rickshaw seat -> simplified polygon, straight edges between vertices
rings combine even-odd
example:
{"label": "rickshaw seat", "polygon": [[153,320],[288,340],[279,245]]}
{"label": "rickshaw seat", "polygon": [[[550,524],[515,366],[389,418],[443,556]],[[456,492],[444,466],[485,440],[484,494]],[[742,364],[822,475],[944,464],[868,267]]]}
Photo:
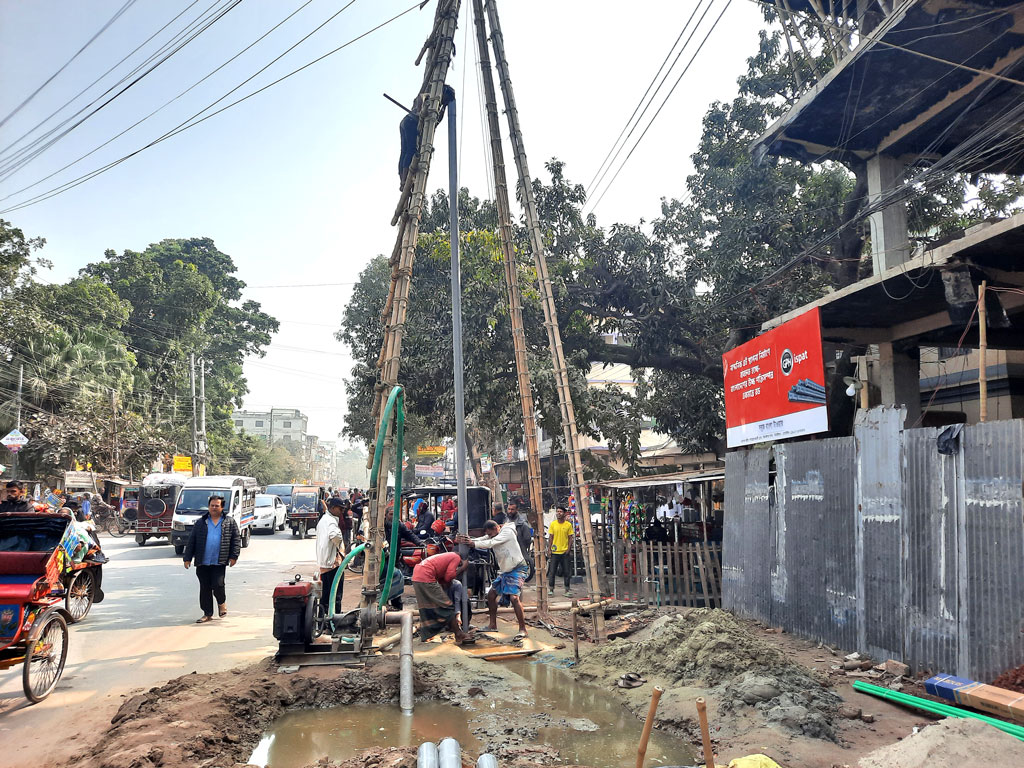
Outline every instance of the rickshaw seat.
{"label": "rickshaw seat", "polygon": [[34,583],[38,579],[38,575],[21,575],[17,576],[0,576],[0,602],[12,602],[19,603],[28,601],[32,593]]}
{"label": "rickshaw seat", "polygon": [[0,552],[0,579],[0,584],[8,581],[7,576],[32,576],[37,577],[45,574],[48,561],[52,553],[48,552]]}

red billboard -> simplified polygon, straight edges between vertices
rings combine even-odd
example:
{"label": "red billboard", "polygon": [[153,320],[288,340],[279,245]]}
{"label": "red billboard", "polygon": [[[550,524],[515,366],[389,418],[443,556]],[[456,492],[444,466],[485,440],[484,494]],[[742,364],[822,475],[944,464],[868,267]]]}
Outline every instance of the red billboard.
{"label": "red billboard", "polygon": [[819,309],[815,308],[723,354],[727,442],[728,448],[828,431],[828,423]]}

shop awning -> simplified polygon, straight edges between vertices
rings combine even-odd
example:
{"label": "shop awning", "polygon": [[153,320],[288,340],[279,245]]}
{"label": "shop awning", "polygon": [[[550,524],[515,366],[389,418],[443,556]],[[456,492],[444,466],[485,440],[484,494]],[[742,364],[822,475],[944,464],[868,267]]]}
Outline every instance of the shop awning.
{"label": "shop awning", "polygon": [[592,485],[618,489],[627,489],[673,485],[678,483],[720,480],[725,478],[724,469],[714,469],[671,473],[638,477],[621,478],[592,483]]}

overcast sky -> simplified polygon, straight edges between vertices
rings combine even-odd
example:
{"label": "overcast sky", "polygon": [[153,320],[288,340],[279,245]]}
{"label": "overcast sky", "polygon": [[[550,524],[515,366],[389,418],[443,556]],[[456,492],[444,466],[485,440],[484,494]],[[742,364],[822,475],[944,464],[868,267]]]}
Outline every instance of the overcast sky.
{"label": "overcast sky", "polygon": [[[208,236],[235,260],[250,297],[282,322],[267,357],[247,362],[247,408],[298,407],[309,415],[309,432],[333,440],[344,424],[343,379],[352,362],[333,336],[357,275],[373,255],[391,251],[395,235],[389,221],[398,197],[397,163],[400,110],[380,96],[384,91],[409,104],[423,76],[413,62],[433,22],[432,2],[260,94],[61,194],[1,216],[48,243],[43,253],[55,266],[43,279],[63,281],[108,250],[140,249],[164,238]],[[509,62],[532,172],[542,176],[544,161],[556,156],[567,163],[566,173],[572,181],[588,184],[697,4],[697,0],[507,0],[499,5]],[[0,185],[2,210],[134,152],[214,102],[345,6],[345,0],[244,0],[188,46]],[[0,116],[6,116],[60,69],[124,5],[128,9],[0,129],[0,145],[5,148],[74,97],[183,10],[179,19],[29,137],[29,141],[86,105],[204,12],[223,7],[231,0],[0,0]],[[763,23],[755,2],[733,0],[634,155],[597,208],[599,223],[633,223],[658,216],[660,198],[681,196],[705,110],[712,101],[732,98]],[[412,5],[412,0],[357,0],[319,31],[215,107],[219,108],[354,38]],[[455,59],[447,80],[461,96],[462,184],[482,198],[487,190],[472,31],[464,0]],[[193,90],[81,162],[24,192],[18,192],[94,149],[185,90],[299,8],[294,17]],[[702,0],[694,21],[712,4],[661,93],[666,93],[729,0]],[[437,152],[430,188],[446,187],[447,150]]]}

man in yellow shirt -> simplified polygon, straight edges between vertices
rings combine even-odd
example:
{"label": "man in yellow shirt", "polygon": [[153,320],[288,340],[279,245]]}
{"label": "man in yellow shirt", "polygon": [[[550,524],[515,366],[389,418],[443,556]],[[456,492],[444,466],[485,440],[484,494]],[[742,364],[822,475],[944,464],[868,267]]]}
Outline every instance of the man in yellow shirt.
{"label": "man in yellow shirt", "polygon": [[570,582],[570,550],[574,533],[573,524],[567,520],[567,511],[565,507],[559,506],[556,511],[556,519],[550,523],[548,531],[548,553],[549,557],[548,568],[549,595],[554,595],[556,575],[560,570],[563,576],[566,597],[572,597]]}

